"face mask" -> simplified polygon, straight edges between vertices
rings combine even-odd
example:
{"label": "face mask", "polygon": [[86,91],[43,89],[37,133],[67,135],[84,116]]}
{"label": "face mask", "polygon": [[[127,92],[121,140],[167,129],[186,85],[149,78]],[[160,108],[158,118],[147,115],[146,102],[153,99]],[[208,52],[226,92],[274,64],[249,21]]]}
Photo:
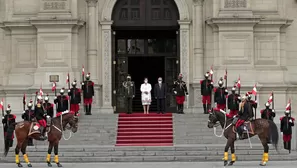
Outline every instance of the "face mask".
{"label": "face mask", "polygon": [[163,81],[158,81],[159,84],[163,83],[161,82]]}
{"label": "face mask", "polygon": [[148,83],[148,81],[146,80],[143,82]]}

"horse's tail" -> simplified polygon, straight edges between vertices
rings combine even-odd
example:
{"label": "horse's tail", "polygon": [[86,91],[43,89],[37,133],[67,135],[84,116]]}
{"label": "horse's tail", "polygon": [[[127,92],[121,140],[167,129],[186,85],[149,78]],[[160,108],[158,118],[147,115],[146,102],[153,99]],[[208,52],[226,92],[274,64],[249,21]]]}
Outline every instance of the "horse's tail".
{"label": "horse's tail", "polygon": [[279,137],[278,129],[276,125],[273,121],[269,120],[268,120],[270,132],[270,135],[272,143],[274,146],[277,151],[278,149],[277,150],[278,145]]}
{"label": "horse's tail", "polygon": [[11,141],[13,141],[12,137],[15,129],[15,125],[18,123],[14,123],[10,125],[7,130],[7,133],[4,138],[5,142],[4,152],[4,156],[6,157],[9,151],[10,145],[11,145]]}

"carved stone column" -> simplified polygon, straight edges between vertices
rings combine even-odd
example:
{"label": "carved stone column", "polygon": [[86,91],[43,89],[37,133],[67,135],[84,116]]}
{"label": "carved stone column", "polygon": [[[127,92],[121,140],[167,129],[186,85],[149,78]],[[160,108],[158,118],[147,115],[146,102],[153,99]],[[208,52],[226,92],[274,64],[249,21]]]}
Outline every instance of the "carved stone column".
{"label": "carved stone column", "polygon": [[88,72],[90,72],[92,80],[96,83],[98,82],[97,77],[97,52],[96,25],[98,23],[96,20],[96,8],[98,0],[86,0],[88,7],[88,30],[88,38],[87,57],[87,68]]}
{"label": "carved stone column", "polygon": [[193,0],[194,4],[193,9],[193,26],[194,32],[193,30],[194,36],[194,55],[192,64],[193,74],[193,83],[199,83],[204,73],[203,70],[204,70],[203,63],[203,45],[204,47],[203,40],[203,4],[204,0]]}
{"label": "carved stone column", "polygon": [[[189,31],[191,21],[187,20],[181,20],[179,21],[178,21],[180,25],[180,71],[183,75],[183,79],[187,84],[188,89],[189,87],[189,62],[190,44],[190,29]],[[188,101],[190,100],[185,100]],[[184,102],[187,103],[189,102]]]}
{"label": "carved stone column", "polygon": [[112,33],[111,29],[112,21],[102,21],[100,23],[102,27],[102,35],[101,33],[102,39],[102,43],[101,41],[102,47],[102,66],[101,73],[103,86],[102,84],[102,102],[101,113],[113,113],[112,102],[112,72],[112,66],[111,68],[112,62],[112,38],[111,33]]}

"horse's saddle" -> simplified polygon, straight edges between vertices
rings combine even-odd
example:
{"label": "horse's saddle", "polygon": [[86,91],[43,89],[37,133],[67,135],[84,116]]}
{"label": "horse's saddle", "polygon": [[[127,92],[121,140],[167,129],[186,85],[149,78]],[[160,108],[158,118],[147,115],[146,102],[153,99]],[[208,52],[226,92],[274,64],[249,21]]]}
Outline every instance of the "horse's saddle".
{"label": "horse's saddle", "polygon": [[42,126],[37,122],[36,121],[32,121],[30,127],[29,134],[27,135],[31,135],[37,133],[41,133],[42,130],[41,129]]}
{"label": "horse's saddle", "polygon": [[245,123],[241,125],[241,129],[243,130],[243,134],[244,133],[254,134],[254,130],[251,122],[249,121],[245,121],[247,122],[243,122]]}

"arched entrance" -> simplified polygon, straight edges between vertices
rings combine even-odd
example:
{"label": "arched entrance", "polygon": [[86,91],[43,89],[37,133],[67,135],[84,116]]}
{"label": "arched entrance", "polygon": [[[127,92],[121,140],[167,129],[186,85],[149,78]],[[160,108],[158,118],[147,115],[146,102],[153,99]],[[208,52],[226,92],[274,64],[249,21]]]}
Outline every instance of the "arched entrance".
{"label": "arched entrance", "polygon": [[[116,112],[126,112],[126,106],[122,92],[123,89],[122,84],[128,74],[130,74],[136,86],[136,95],[133,102],[133,111],[142,111],[140,89],[140,85],[142,84],[144,77],[148,77],[153,87],[156,82],[158,77],[162,77],[168,87],[166,107],[167,105],[167,111],[175,112],[176,107],[173,94],[172,96],[172,86],[173,82],[180,71],[179,62],[180,53],[179,50],[179,26],[178,22],[179,18],[179,12],[174,0],[119,0],[115,5],[113,9],[112,16],[113,23],[112,26],[112,60],[114,60],[113,66],[112,79],[113,100],[112,103],[115,108]],[[153,100],[150,111],[156,111],[156,102]],[[152,98],[154,96],[153,89],[152,91]]]}

